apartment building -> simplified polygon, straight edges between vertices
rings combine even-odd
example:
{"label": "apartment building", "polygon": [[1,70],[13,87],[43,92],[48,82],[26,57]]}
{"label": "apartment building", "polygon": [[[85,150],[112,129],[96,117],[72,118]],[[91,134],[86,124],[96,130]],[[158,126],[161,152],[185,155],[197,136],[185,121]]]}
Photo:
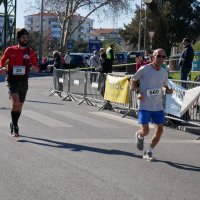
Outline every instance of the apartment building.
{"label": "apartment building", "polygon": [[[55,38],[60,39],[61,35],[61,28],[59,20],[57,15],[53,13],[44,13],[43,16],[43,31],[46,36],[50,34],[51,34],[53,38]],[[70,39],[73,40],[78,41],[82,40],[85,41],[89,41],[90,33],[90,31],[93,27],[93,22],[94,20],[87,18],[72,34]],[[24,17],[25,19],[25,27],[27,30],[34,31],[39,31],[40,29],[40,13],[36,14],[30,15]],[[70,30],[72,30],[85,18],[79,15],[73,15],[70,21]]]}
{"label": "apartment building", "polygon": [[103,41],[110,40],[114,42],[119,45],[120,45],[124,44],[124,40],[120,35],[119,33],[120,29],[105,28],[101,28],[99,29],[95,29],[91,30],[90,35],[90,39],[94,40],[98,40]]}
{"label": "apartment building", "polygon": [[[55,38],[59,39],[61,36],[61,28],[59,23],[58,16],[56,14],[52,13],[43,13],[43,32],[44,36],[51,34],[53,38]],[[40,13],[36,14],[30,15],[24,17],[25,21],[25,28],[30,31],[40,31]]]}

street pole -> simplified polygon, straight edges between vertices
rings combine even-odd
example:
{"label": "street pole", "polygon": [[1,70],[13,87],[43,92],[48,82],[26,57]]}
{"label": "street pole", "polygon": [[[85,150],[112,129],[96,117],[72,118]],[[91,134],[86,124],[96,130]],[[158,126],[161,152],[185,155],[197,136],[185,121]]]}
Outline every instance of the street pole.
{"label": "street pole", "polygon": [[43,62],[42,61],[42,54],[43,40],[43,15],[44,7],[43,9],[44,5],[44,0],[41,0],[41,5],[40,20],[40,33],[39,42],[40,40],[39,45],[39,63]]}
{"label": "street pole", "polygon": [[147,7],[145,3],[145,13],[144,26],[144,51],[146,48],[146,39],[147,25]]}
{"label": "street pole", "polygon": [[[151,4],[153,0],[143,0],[143,1],[145,4],[145,23],[144,38],[144,50],[146,47],[146,39],[147,25],[147,4]],[[152,49],[152,37],[154,36],[150,37],[150,49]]]}
{"label": "street pole", "polygon": [[138,51],[142,50],[141,49],[141,28],[142,14],[142,0],[141,1],[140,7],[140,11],[139,15],[140,13],[139,18],[139,28],[138,41]]}

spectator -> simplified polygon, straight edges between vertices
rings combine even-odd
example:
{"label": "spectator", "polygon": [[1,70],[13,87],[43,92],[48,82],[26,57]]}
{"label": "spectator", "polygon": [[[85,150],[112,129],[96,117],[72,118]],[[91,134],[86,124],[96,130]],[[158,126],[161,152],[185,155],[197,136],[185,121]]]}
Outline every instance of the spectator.
{"label": "spectator", "polygon": [[106,53],[107,57],[110,62],[110,65],[114,65],[113,64],[115,58],[114,49],[115,46],[112,42],[108,48],[107,47]]}
{"label": "spectator", "polygon": [[145,65],[151,62],[149,61],[151,60],[145,61],[144,60],[144,59],[142,55],[141,54],[137,54],[139,55],[136,55],[135,62],[136,60],[136,73],[138,71],[140,67]]}
{"label": "spectator", "polygon": [[54,66],[56,69],[60,69],[61,67],[61,59],[60,55],[58,51],[54,51],[53,53],[54,63],[53,65],[49,65],[46,67],[50,70],[48,71],[53,71]]}
{"label": "spectator", "polygon": [[152,52],[150,49],[148,49],[144,51],[144,61],[149,63],[152,62],[152,57],[153,59]]}
{"label": "spectator", "polygon": [[89,62],[89,66],[92,67],[92,71],[91,69],[92,72],[90,73],[90,83],[92,84],[93,81],[96,82],[97,74],[97,73],[91,73],[94,72],[95,72],[95,69],[100,66],[101,66],[100,58],[99,57],[99,53],[98,51],[94,51],[93,54],[93,56],[91,56]]}
{"label": "spectator", "polygon": [[70,69],[71,57],[69,52],[67,52],[64,58],[64,62],[63,67],[65,69]]}
{"label": "spectator", "polygon": [[[181,79],[182,81],[186,81],[190,72],[192,67],[192,63],[194,56],[194,50],[191,44],[191,40],[188,38],[184,38],[182,42],[184,49],[179,60],[179,64],[178,64],[180,69],[181,75]],[[186,84],[184,83],[181,84],[183,85],[181,86],[186,87]]]}
{"label": "spectator", "polygon": [[102,53],[100,58],[101,62],[101,66],[96,68],[96,71],[99,72],[100,72],[99,79],[99,83],[101,95],[104,97],[105,87],[106,75],[104,74],[111,73],[112,73],[112,66],[109,60],[106,55],[106,53]]}
{"label": "spectator", "polygon": [[106,52],[105,48],[100,48],[99,54],[101,55],[102,53],[106,53]]}

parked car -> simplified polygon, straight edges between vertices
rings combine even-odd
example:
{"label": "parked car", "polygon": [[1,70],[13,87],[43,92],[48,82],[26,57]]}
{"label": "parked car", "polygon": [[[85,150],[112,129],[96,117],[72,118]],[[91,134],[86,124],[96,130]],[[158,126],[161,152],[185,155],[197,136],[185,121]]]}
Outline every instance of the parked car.
{"label": "parked car", "polygon": [[89,63],[88,61],[90,57],[87,55],[83,53],[70,53],[71,59],[70,66],[71,70],[73,68],[82,68],[89,67]]}
{"label": "parked car", "polygon": [[39,64],[41,72],[42,71],[43,71],[47,72],[48,70],[47,66],[49,65],[53,65],[54,63],[54,59],[51,59],[43,63],[41,63]]}
{"label": "parked car", "polygon": [[123,52],[121,53],[115,53],[115,57],[114,64],[125,64],[127,61],[127,53]]}

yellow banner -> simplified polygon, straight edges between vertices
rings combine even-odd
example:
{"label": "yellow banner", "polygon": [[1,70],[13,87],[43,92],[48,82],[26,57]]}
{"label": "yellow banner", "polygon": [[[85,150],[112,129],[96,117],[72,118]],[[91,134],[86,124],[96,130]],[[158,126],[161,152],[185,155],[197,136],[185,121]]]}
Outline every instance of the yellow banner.
{"label": "yellow banner", "polygon": [[104,99],[112,102],[119,103],[123,103],[125,104],[129,102],[129,84],[128,77],[116,77],[109,75],[107,75],[105,89]]}

